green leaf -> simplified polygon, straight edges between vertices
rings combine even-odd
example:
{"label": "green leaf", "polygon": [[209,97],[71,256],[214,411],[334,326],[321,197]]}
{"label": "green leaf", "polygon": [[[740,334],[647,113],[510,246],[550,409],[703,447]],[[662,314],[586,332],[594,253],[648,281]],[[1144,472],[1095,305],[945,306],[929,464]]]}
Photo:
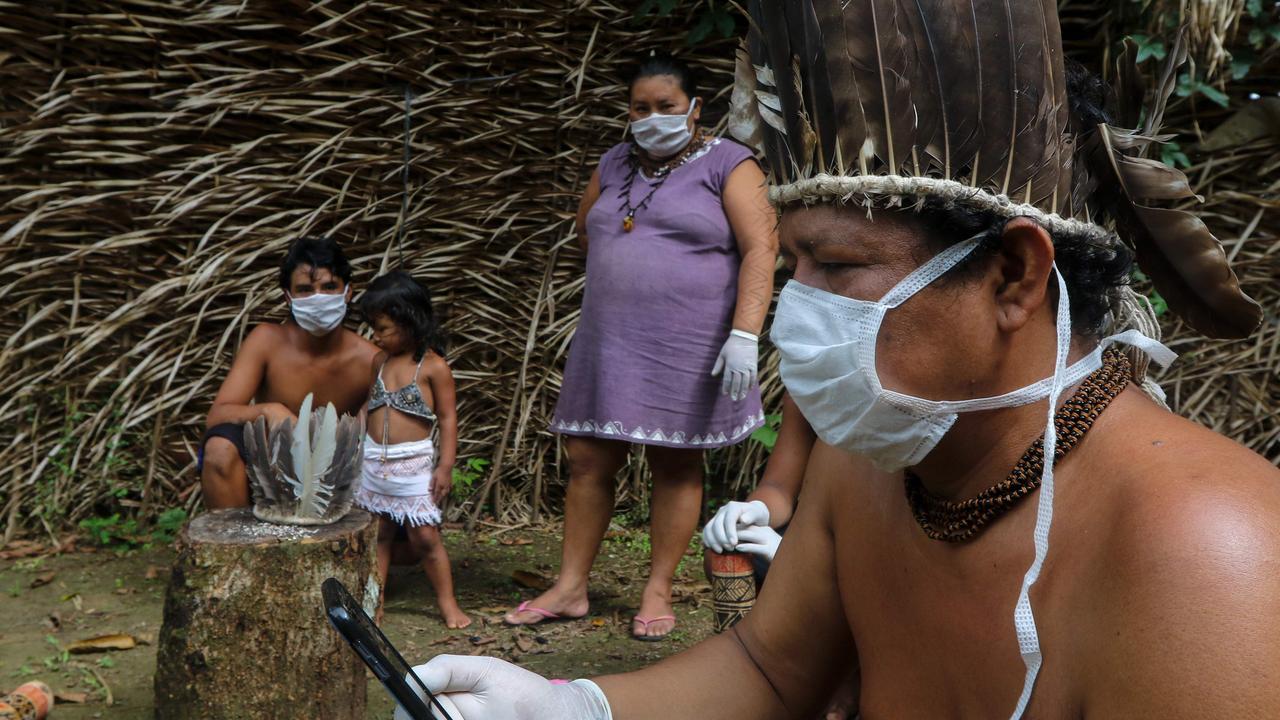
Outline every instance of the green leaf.
{"label": "green leaf", "polygon": [[1136,34],[1129,37],[1134,41],[1138,48],[1138,52],[1135,62],[1140,64],[1150,58],[1158,60],[1163,60],[1166,56],[1167,52],[1162,41],[1157,39],[1153,39],[1144,34]]}
{"label": "green leaf", "polygon": [[1200,93],[1213,102],[1223,107],[1229,107],[1230,101],[1229,96],[1211,85],[1203,83],[1199,83],[1198,89]]}
{"label": "green leaf", "polygon": [[733,15],[722,9],[716,10],[716,25],[722,38],[730,38],[736,34],[736,24]]}
{"label": "green leaf", "polygon": [[688,34],[687,41],[688,45],[696,45],[706,39],[710,34],[714,28],[713,20],[709,14],[703,14]]}
{"label": "green leaf", "polygon": [[1257,18],[1263,15],[1263,11],[1262,0],[1246,0],[1245,6],[1247,14],[1252,17]]}
{"label": "green leaf", "polygon": [[1181,151],[1179,144],[1174,142],[1167,142],[1161,146],[1161,160],[1167,165],[1174,167],[1189,168],[1191,163],[1187,155]]}
{"label": "green leaf", "polygon": [[1266,33],[1263,28],[1256,27],[1249,30],[1248,39],[1250,45],[1257,49],[1261,49],[1265,42],[1266,38]]}
{"label": "green leaf", "polygon": [[1168,309],[1167,303],[1164,299],[1158,292],[1153,290],[1149,298],[1156,316],[1159,317],[1166,313]]}

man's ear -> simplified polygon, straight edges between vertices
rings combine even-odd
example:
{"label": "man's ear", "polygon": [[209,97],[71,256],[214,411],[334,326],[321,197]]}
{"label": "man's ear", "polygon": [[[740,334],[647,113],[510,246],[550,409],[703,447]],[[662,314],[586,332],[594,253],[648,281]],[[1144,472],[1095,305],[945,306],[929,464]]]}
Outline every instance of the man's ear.
{"label": "man's ear", "polygon": [[1026,217],[1017,217],[1007,222],[1002,234],[998,260],[999,283],[996,289],[997,320],[1002,331],[1009,332],[1021,329],[1047,300],[1049,281],[1053,273],[1054,249],[1051,236],[1041,225]]}

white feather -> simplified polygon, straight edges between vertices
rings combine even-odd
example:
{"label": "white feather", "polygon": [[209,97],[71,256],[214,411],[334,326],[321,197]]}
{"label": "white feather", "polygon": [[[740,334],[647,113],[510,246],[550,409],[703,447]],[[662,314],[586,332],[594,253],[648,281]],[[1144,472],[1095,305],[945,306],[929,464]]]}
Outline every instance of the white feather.
{"label": "white feather", "polygon": [[318,516],[324,513],[326,503],[322,493],[321,480],[330,469],[336,450],[337,416],[335,407],[330,403],[316,413],[320,416],[314,437],[314,441],[310,457],[310,475],[302,477],[302,493],[300,499],[301,510],[305,513],[313,513]]}

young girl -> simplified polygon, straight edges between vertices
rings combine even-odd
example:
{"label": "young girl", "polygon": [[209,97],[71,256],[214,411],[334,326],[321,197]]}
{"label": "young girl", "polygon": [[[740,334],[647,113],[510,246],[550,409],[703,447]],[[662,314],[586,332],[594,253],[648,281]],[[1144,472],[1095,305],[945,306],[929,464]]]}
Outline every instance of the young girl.
{"label": "young girl", "polygon": [[[376,375],[370,395],[362,484],[354,499],[357,505],[379,515],[377,559],[381,579],[386,586],[392,543],[399,525],[405,527],[411,544],[435,590],[440,611],[448,628],[466,628],[472,621],[461,610],[454,595],[450,565],[439,528],[443,520],[440,505],[451,489],[457,437],[453,376],[443,356],[443,344],[428,290],[404,271],[394,271],[375,279],[360,302],[360,309],[374,332],[373,341],[381,351],[373,363]],[[439,429],[439,454],[431,434]]]}

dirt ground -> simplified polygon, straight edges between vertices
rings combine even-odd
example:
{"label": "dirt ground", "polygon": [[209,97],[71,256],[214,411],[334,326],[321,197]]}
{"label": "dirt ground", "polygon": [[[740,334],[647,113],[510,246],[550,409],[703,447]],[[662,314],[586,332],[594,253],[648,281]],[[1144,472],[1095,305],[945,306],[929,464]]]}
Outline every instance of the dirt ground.
{"label": "dirt ground", "polygon": [[[389,583],[384,631],[410,662],[421,662],[435,654],[490,654],[505,657],[546,676],[572,678],[636,669],[682,649],[711,634],[710,589],[702,576],[700,552],[694,542],[677,575],[677,630],[664,642],[648,643],[631,639],[629,630],[646,574],[649,546],[645,531],[610,531],[592,577],[592,612],[587,620],[519,629],[503,627],[500,615],[517,603],[538,593],[515,580],[534,585],[554,575],[560,554],[558,528],[482,532],[469,537],[459,530],[446,532],[461,603],[477,622],[466,630],[450,631],[441,624],[430,587],[419,569],[394,567]],[[0,693],[31,679],[43,680],[68,700],[58,704],[50,720],[78,720],[88,718],[151,719],[153,710],[152,681],[165,587],[173,555],[169,547],[127,551],[106,549],[0,561]],[[139,644],[131,649],[73,654],[68,649],[78,640],[113,634],[131,635]],[[370,679],[368,718],[392,718],[392,703],[379,684]]]}

